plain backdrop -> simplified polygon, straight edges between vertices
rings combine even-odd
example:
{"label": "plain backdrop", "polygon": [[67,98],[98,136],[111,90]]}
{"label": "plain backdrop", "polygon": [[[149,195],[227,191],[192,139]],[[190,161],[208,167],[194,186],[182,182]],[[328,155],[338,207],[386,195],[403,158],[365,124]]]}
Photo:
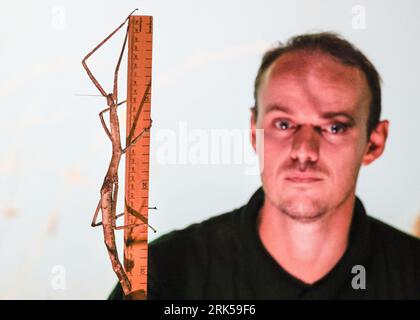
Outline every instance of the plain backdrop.
{"label": "plain backdrop", "polygon": [[[377,0],[367,1],[278,1],[221,0],[203,1],[182,0],[172,1],[18,1],[2,2],[0,13],[0,102],[0,299],[105,299],[116,282],[103,241],[102,230],[89,227],[99,196],[99,191],[111,154],[111,146],[97,115],[105,107],[105,99],[91,95],[98,94],[81,65],[82,58],[137,7],[141,14],[154,16],[152,108],[150,205],[159,209],[150,211],[150,222],[159,232],[149,234],[151,240],[173,229],[179,229],[243,205],[260,185],[259,176],[246,174],[247,164],[163,164],[155,157],[162,144],[158,133],[172,131],[179,140],[181,126],[210,134],[211,129],[237,129],[246,132],[249,128],[253,83],[263,52],[275,44],[297,34],[316,31],[334,31],[340,33],[363,51],[377,67],[383,79],[383,118],[390,119],[390,134],[384,155],[369,167],[362,168],[357,191],[370,214],[408,233],[420,209],[420,160],[418,124],[420,117],[419,87],[420,55],[419,21],[420,2],[412,0],[392,1]],[[123,34],[119,33],[90,63],[107,90],[111,90],[113,70]],[[124,94],[124,63],[120,83]],[[121,195],[117,211],[123,209]],[[252,153],[250,144],[245,144],[246,151]],[[57,275],[66,281],[57,284]],[[120,253],[122,248],[120,231],[119,236]],[[124,174],[120,174],[122,186]]]}

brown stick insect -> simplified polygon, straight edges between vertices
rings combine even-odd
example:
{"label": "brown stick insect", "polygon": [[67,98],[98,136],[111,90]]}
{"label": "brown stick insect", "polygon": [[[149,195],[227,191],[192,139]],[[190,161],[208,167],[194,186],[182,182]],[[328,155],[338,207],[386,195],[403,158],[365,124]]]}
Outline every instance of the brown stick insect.
{"label": "brown stick insect", "polygon": [[[92,55],[107,41],[128,22],[130,17],[137,9],[135,9],[117,28],[84,57],[82,64],[92,82],[100,92],[101,96],[105,97],[108,107],[99,113],[100,120],[103,127],[112,144],[112,155],[107,172],[100,190],[100,199],[96,208],[91,225],[94,227],[102,225],[104,237],[104,241],[111,261],[112,267],[118,278],[124,293],[127,297],[132,289],[131,284],[125,270],[118,257],[114,231],[137,226],[143,224],[132,224],[120,226],[116,226],[116,219],[124,215],[124,213],[116,215],[116,210],[118,191],[118,170],[121,156],[141,139],[144,134],[150,130],[153,121],[150,118],[150,125],[146,127],[133,139],[127,144],[125,148],[121,148],[121,143],[119,121],[117,111],[117,107],[127,102],[126,101],[118,102],[118,72],[126,45],[128,36],[128,25],[123,44],[114,73],[113,89],[112,93],[106,93],[86,64],[87,59]],[[109,130],[102,115],[109,110],[109,116],[110,128]],[[134,215],[141,218],[143,222],[148,224],[147,219],[141,216],[139,212],[135,212]],[[102,214],[102,221],[97,223],[97,217],[100,210]],[[133,209],[128,210],[133,214]],[[145,95],[150,94],[145,91]],[[147,89],[150,90],[150,84]]]}

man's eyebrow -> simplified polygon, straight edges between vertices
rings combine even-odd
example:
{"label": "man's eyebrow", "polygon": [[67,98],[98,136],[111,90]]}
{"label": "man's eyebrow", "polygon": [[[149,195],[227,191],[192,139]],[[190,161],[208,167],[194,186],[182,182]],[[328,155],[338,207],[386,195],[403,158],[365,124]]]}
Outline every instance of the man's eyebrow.
{"label": "man's eyebrow", "polygon": [[270,104],[266,109],[266,113],[268,113],[274,111],[280,111],[286,113],[293,113],[292,110],[284,106],[277,104]]}
{"label": "man's eyebrow", "polygon": [[[351,124],[355,124],[356,122],[354,118],[351,114],[346,111],[328,111],[330,112],[325,112],[321,114],[321,118],[326,119],[331,119],[337,117],[344,117],[348,119],[351,123]],[[277,104],[272,104],[267,107],[266,112],[267,113],[274,111],[278,111],[290,114],[291,114],[295,113],[291,109],[285,106]]]}
{"label": "man's eyebrow", "polygon": [[331,119],[337,117],[343,117],[347,118],[353,125],[356,122],[353,116],[347,112],[343,111],[338,111],[336,112],[326,112],[322,114],[321,115],[322,118],[327,119]]}

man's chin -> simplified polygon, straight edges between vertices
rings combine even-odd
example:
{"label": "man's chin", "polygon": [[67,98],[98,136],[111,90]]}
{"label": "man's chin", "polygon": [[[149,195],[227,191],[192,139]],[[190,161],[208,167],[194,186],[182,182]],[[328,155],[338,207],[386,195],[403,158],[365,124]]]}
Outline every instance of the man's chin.
{"label": "man's chin", "polygon": [[313,223],[319,221],[325,216],[326,212],[321,212],[313,213],[309,214],[305,213],[304,214],[286,210],[281,211],[291,219],[297,222],[305,224]]}
{"label": "man's chin", "polygon": [[324,217],[328,211],[326,205],[322,203],[319,199],[310,197],[298,196],[300,197],[294,197],[291,199],[285,199],[281,200],[278,204],[278,209],[284,214],[293,220],[298,222],[305,223],[312,223],[318,221]]}

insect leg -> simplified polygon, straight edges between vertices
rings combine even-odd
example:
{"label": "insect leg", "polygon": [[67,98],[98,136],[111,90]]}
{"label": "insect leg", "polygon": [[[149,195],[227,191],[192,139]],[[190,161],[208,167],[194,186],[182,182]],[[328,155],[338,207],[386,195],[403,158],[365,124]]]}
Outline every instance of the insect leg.
{"label": "insect leg", "polygon": [[101,200],[99,200],[94,216],[92,220],[91,226],[94,227],[102,225],[102,222],[98,222],[98,223],[96,222],[97,218],[101,205]]}
{"label": "insect leg", "polygon": [[[99,115],[101,123],[106,133],[112,142],[111,134],[107,126],[103,117],[103,113],[104,113],[110,110],[110,108],[108,107],[100,112]],[[126,103],[126,100],[123,101],[117,104],[117,107],[121,105],[122,104]]]}
{"label": "insect leg", "polygon": [[113,93],[113,97],[116,102],[118,102],[118,75],[119,69],[123,54],[125,49],[128,36],[129,26],[127,26],[127,30],[125,36],[121,52],[115,69],[114,76],[114,82]]}
{"label": "insect leg", "polygon": [[130,15],[135,11],[135,9],[124,21],[121,25],[120,25],[110,34],[102,41],[91,51],[86,55],[82,61],[82,64],[91,80],[103,96],[106,97],[107,95],[105,91],[94,76],[90,69],[89,68],[86,63],[87,59],[94,53],[107,41],[119,30],[123,27],[128,20]]}
{"label": "insect leg", "polygon": [[82,63],[83,67],[86,71],[90,79],[99,91],[105,98],[107,95],[105,91],[96,79],[92,72],[90,70],[86,63],[86,60],[100,48],[106,42],[119,30],[123,27],[130,17],[137,9],[134,9],[123,22],[103,40],[91,51],[83,58]]}
{"label": "insect leg", "polygon": [[[92,221],[92,226],[94,227],[102,225],[102,221],[101,221],[97,223],[95,222],[94,226]],[[125,214],[123,213],[125,212],[121,213],[117,215],[116,214],[116,219],[117,219]]]}
{"label": "insect leg", "polygon": [[149,132],[152,125],[152,119],[150,119],[150,125],[142,130],[142,131],[138,136],[134,138],[132,142],[123,149],[122,150],[122,154],[123,154],[130,148],[135,145],[136,142],[142,137],[145,132]]}
{"label": "insect leg", "polygon": [[144,225],[143,223],[139,224],[133,223],[134,224],[130,224],[121,226],[115,226],[113,227],[116,231],[117,230],[132,228],[138,226]]}
{"label": "insect leg", "polygon": [[127,295],[131,290],[131,284],[120,261],[119,262],[118,254],[115,242],[114,237],[109,237],[109,238],[105,240],[105,245],[106,245],[113,269],[119,279],[121,285],[125,295]]}
{"label": "insect leg", "polygon": [[109,108],[107,108],[103,110],[99,113],[100,120],[103,127],[110,140],[112,141],[112,137],[110,132],[106,125],[105,121],[103,117],[103,113],[111,109]]}
{"label": "insect leg", "polygon": [[113,189],[113,193],[111,209],[112,219],[112,226],[115,227],[116,225],[116,209],[118,193],[119,186],[118,183],[118,177],[117,173],[114,177]]}

